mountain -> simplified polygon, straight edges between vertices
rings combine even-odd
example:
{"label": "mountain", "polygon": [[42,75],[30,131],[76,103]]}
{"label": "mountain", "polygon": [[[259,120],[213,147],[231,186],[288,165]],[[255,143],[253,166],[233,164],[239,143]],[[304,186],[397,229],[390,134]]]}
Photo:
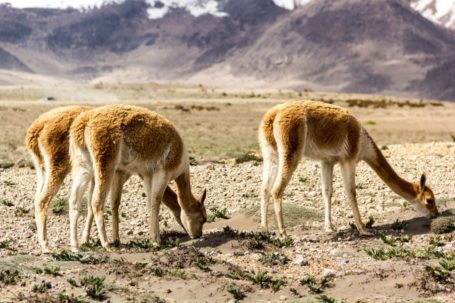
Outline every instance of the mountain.
{"label": "mountain", "polygon": [[[132,81],[136,80],[202,83],[219,86],[233,85],[325,90],[349,92],[381,93],[419,97],[455,100],[455,32],[434,24],[413,9],[407,0],[318,0],[308,1],[292,10],[279,6],[273,0],[220,0],[213,7],[214,0],[187,0],[178,5],[173,1],[126,0],[113,2],[93,9],[17,8],[0,4],[0,68],[27,71],[50,76],[99,81]],[[206,11],[202,14],[196,13],[198,7]],[[157,16],[164,8],[166,12],[161,18]],[[212,3],[208,10],[203,7],[205,3]]]}
{"label": "mountain", "polygon": [[455,30],[455,0],[409,0],[413,8],[418,11],[423,15],[430,20],[434,22],[442,25],[448,28]]}

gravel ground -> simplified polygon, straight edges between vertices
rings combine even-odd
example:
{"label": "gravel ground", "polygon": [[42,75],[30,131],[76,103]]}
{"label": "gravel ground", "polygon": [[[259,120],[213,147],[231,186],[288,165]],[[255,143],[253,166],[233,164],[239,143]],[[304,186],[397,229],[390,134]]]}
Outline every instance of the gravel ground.
{"label": "gravel ground", "polygon": [[[217,259],[255,272],[265,270],[274,275],[286,278],[287,286],[276,292],[251,286],[250,282],[239,281],[237,286],[246,288],[248,301],[304,300],[295,298],[290,289],[294,288],[303,295],[309,295],[308,289],[297,282],[307,273],[320,277],[324,272],[335,276],[334,285],[326,290],[327,295],[350,302],[360,299],[369,302],[386,302],[390,299],[400,302],[432,298],[448,303],[454,298],[446,291],[422,286],[423,265],[436,260],[427,261],[414,258],[375,260],[364,252],[364,248],[381,246],[377,237],[361,238],[348,225],[353,221],[352,212],[345,198],[339,170],[335,168],[333,207],[333,220],[339,232],[331,235],[323,233],[321,216],[291,223],[290,232],[294,242],[293,247],[269,250],[285,254],[290,260],[288,265],[267,267],[257,261],[264,253],[244,246],[241,240],[233,237],[220,244],[215,233],[228,223],[232,228],[255,230],[258,224],[254,219],[243,215],[260,204],[258,194],[261,181],[261,164],[253,162],[237,164],[232,159],[222,163],[207,163],[191,167],[193,191],[198,196],[206,186],[208,195],[206,204],[209,210],[227,208],[230,220],[219,220],[206,226],[204,239],[188,242],[197,246],[207,255],[212,255]],[[28,168],[11,168],[0,171],[0,200],[13,202],[12,207],[0,202],[1,241],[12,240],[11,249],[0,248],[0,255],[7,264],[18,264],[18,257],[39,256],[29,261],[44,265],[50,261],[41,255],[34,233],[33,200],[35,185],[35,172]],[[411,248],[427,247],[434,236],[429,231],[428,226],[430,221],[393,193],[365,163],[360,163],[357,169],[357,180],[359,208],[364,222],[372,215],[376,233],[381,230],[390,235],[413,234],[412,241],[404,245]],[[400,176],[407,180],[417,181],[423,171],[427,174],[427,181],[434,191],[440,211],[455,207],[455,143],[441,143],[390,145],[382,148],[385,155]],[[320,163],[312,161],[302,161],[285,193],[285,206],[297,206],[317,214],[323,214],[323,204],[320,186]],[[140,179],[134,176],[125,186],[122,196],[120,234],[123,243],[136,239],[146,239],[149,234],[146,204]],[[199,278],[208,280],[203,298],[210,302],[227,302],[232,296],[225,290],[226,282],[213,277],[209,279],[198,271],[198,279],[184,282],[172,281],[162,287],[158,280],[152,290],[169,301],[198,301],[191,291],[200,286]],[[49,211],[49,243],[54,252],[69,248],[68,218],[66,214],[56,215]],[[142,294],[151,291],[147,283],[141,283],[132,290],[128,282],[119,279],[116,283],[126,289],[125,293]],[[0,281],[0,298],[10,298],[12,293],[31,289],[30,282],[24,286],[6,287]],[[163,208],[161,212],[161,226],[163,230],[177,229],[169,212]],[[447,252],[455,250],[453,233],[440,238],[445,243],[438,250]],[[124,248],[117,251],[123,259],[137,261],[135,251]],[[392,231],[389,225],[396,220],[406,221],[407,225],[402,231]],[[68,198],[69,178],[58,194],[59,198]],[[111,295],[112,302],[126,300],[125,294],[115,291]],[[65,289],[64,278],[62,282],[54,281],[53,293]],[[173,285],[181,288],[179,295],[175,292],[165,293]],[[110,279],[115,277],[104,267],[102,271]],[[38,279],[36,275],[30,274],[26,277],[31,281]],[[94,270],[82,266],[80,272]],[[74,274],[70,269],[64,269],[65,273]],[[21,208],[25,210],[26,214],[19,214]],[[145,254],[148,261],[151,254]]]}

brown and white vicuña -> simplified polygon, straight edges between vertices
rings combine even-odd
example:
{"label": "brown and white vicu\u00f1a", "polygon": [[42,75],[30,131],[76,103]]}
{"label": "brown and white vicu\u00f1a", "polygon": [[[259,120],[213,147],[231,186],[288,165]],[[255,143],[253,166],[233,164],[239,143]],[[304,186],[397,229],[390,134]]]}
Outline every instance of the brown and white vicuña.
{"label": "brown and white vicu\u00f1a", "polygon": [[[71,170],[69,151],[69,133],[71,124],[78,115],[93,108],[82,106],[67,106],[53,109],[41,115],[32,123],[27,132],[25,141],[27,148],[32,156],[37,176],[36,192],[34,201],[35,209],[35,220],[37,228],[37,236],[43,253],[50,252],[47,237],[47,215],[49,204],[55,196],[60,188],[66,176]],[[176,194],[168,186],[164,192],[163,203],[168,206],[179,223],[181,209],[177,202]],[[117,233],[116,239],[119,240],[118,233],[118,210],[121,191],[117,191],[110,196],[112,200],[111,204],[113,219],[113,231]],[[83,233],[82,242],[87,242],[89,237],[93,216],[90,205],[87,206],[87,218]],[[88,196],[88,201],[90,201],[93,188],[93,182],[91,182],[90,190]]]}
{"label": "brown and white vicu\u00f1a", "polygon": [[166,188],[172,179],[176,182],[178,202],[182,210],[180,216],[182,224],[191,238],[202,236],[202,229],[207,217],[204,201],[206,196],[205,189],[200,199],[194,197],[191,189],[188,153],[181,137],[170,121],[158,114],[147,109],[135,106],[119,105],[108,105],[83,113],[76,118],[71,127],[70,134],[70,151],[73,182],[69,201],[70,223],[70,243],[73,251],[78,251],[77,222],[82,195],[88,183],[94,178],[94,189],[91,204],[101,243],[104,248],[109,249],[104,223],[103,210],[106,196],[110,189],[113,193],[120,192],[124,180],[131,174],[138,174],[143,178],[150,218],[151,236],[153,241],[159,244],[160,240],[158,220],[160,203]]}
{"label": "brown and white vicu\u00f1a", "polygon": [[357,119],[346,110],[341,107],[320,102],[306,101],[299,101],[285,103],[274,107],[265,114],[262,120],[259,131],[259,140],[263,157],[263,179],[261,189],[261,227],[267,231],[267,213],[270,196],[272,197],[279,230],[282,235],[287,234],[283,223],[282,202],[283,193],[302,157],[321,161],[321,170],[322,192],[325,205],[325,231],[333,231],[331,216],[332,180],[334,164],[339,163],[344,183],[345,191],[353,211],[355,224],[360,234],[370,234],[365,228],[361,220],[356,198],[355,171],[358,162],[364,160],[393,191],[414,205],[425,209],[434,218],[438,213],[433,192],[426,184],[426,177],[423,173],[419,183],[410,183],[400,177],[389,164],[373,140]]}

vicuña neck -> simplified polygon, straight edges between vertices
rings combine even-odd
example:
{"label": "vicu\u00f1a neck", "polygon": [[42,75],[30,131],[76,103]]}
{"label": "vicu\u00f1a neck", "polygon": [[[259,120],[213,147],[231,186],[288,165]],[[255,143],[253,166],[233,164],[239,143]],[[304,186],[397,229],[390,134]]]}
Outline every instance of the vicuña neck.
{"label": "vicu\u00f1a neck", "polygon": [[364,160],[393,191],[408,201],[413,200],[416,196],[415,185],[401,178],[393,169],[383,155],[375,143],[370,137],[369,139],[371,143],[373,152],[365,157]]}
{"label": "vicu\u00f1a neck", "polygon": [[194,198],[191,191],[190,176],[189,172],[190,171],[186,170],[180,176],[175,179],[177,186],[177,194],[179,203],[182,209],[186,210],[184,211],[189,211],[192,206],[194,199]]}

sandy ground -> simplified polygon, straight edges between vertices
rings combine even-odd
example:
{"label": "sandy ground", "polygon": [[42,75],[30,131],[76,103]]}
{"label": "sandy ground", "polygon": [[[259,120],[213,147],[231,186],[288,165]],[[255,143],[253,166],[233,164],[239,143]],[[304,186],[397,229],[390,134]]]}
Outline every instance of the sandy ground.
{"label": "sandy ground", "polygon": [[[84,276],[105,277],[102,300],[118,302],[233,302],[243,294],[246,302],[452,302],[455,289],[453,270],[446,279],[434,277],[425,267],[436,266],[444,258],[453,260],[455,247],[454,233],[435,235],[430,230],[431,220],[396,195],[362,162],[357,168],[357,189],[360,210],[364,223],[373,218],[372,237],[362,237],[349,226],[353,221],[352,212],[345,198],[339,171],[335,168],[333,218],[338,231],[330,234],[323,232],[323,211],[318,162],[302,161],[285,193],[284,203],[285,219],[292,240],[257,233],[261,163],[254,161],[236,164],[234,159],[248,151],[257,151],[256,138],[257,125],[262,114],[280,100],[237,98],[203,100],[195,98],[136,102],[158,110],[175,122],[189,143],[190,149],[198,164],[191,167],[193,190],[197,196],[206,188],[208,213],[225,210],[229,219],[218,219],[205,225],[203,238],[191,241],[174,222],[168,210],[163,207],[160,214],[163,248],[150,248],[148,218],[141,180],[135,177],[128,181],[123,191],[120,230],[122,244],[110,253],[104,252],[95,242],[73,261],[66,261],[62,252],[69,249],[69,233],[67,211],[57,214],[49,210],[49,241],[54,255],[41,255],[35,235],[33,215],[33,198],[35,187],[35,171],[29,167],[20,165],[26,158],[22,143],[26,128],[37,115],[53,106],[29,101],[2,102],[0,111],[2,163],[12,162],[16,166],[0,169],[0,302],[77,302],[75,298],[91,302],[90,286],[84,285]],[[455,130],[452,103],[444,106],[367,108],[351,108],[382,147],[387,158],[402,178],[417,181],[422,172],[426,172],[442,213],[455,208],[455,143],[450,142],[450,130]],[[385,260],[377,260],[366,252],[372,249],[394,250],[402,254],[384,256]],[[53,204],[67,198],[70,182],[68,177]],[[5,276],[15,270],[19,271],[15,283],[7,284]],[[318,280],[312,291],[302,280],[310,276]],[[270,207],[271,232],[275,230],[274,207]],[[108,204],[105,213],[110,237],[110,217]],[[322,287],[319,282],[324,277],[328,277],[328,284]],[[334,102],[346,105],[345,96]],[[62,298],[62,293],[75,297],[71,300]],[[49,268],[47,275],[36,270]]]}

